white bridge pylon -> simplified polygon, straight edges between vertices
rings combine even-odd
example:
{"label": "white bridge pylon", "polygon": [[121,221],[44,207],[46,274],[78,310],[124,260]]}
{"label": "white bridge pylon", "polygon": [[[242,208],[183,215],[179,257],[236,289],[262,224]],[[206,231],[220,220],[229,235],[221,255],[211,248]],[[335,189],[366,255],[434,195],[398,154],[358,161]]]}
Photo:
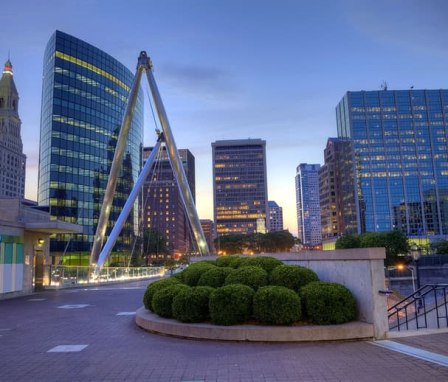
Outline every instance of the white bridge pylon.
{"label": "white bridge pylon", "polygon": [[[200,255],[208,255],[209,251],[197,212],[193,198],[168,120],[152,71],[152,63],[146,52],[142,51],[139,56],[136,74],[130,91],[117,142],[107,184],[90,258],[90,265],[95,266],[93,275],[98,275],[112,249],[133,206],[137,196],[149,173],[161,144],[164,140],[169,159],[193,233]],[[158,138],[156,145],[147,160],[134,186],[120,215],[103,248],[103,243],[106,231],[113,199],[126,145],[138,94],[141,78],[145,71],[162,130]]]}

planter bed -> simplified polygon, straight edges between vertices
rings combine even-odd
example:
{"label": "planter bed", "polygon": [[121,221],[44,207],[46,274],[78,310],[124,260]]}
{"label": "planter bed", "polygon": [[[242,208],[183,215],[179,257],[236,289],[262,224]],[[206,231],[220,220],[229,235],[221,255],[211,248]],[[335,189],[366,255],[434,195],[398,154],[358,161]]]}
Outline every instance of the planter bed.
{"label": "planter bed", "polygon": [[194,324],[182,323],[173,319],[164,319],[142,307],[136,313],[136,324],[143,329],[150,332],[182,338],[206,340],[240,341],[261,342],[299,342],[322,341],[349,340],[371,340],[374,336],[374,331],[373,324],[357,321],[336,325],[290,326],[241,325],[225,326],[219,326],[206,323],[200,323]]}

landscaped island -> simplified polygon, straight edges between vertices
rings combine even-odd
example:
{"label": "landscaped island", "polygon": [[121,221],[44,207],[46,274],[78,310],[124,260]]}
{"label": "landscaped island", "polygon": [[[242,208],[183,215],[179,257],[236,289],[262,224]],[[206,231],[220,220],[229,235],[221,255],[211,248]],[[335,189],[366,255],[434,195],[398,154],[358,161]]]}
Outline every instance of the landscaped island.
{"label": "landscaped island", "polygon": [[320,325],[340,324],[357,319],[356,301],[350,291],[344,286],[339,284],[319,281],[318,277],[311,269],[294,265],[284,265],[281,261],[271,257],[247,257],[227,256],[220,257],[213,261],[202,261],[192,264],[182,271],[168,278],[148,284],[143,300],[145,308],[165,318],[173,318],[182,322],[208,322],[218,325],[233,325],[247,323],[256,323],[272,325],[298,325],[308,323]]}
{"label": "landscaped island", "polygon": [[232,325],[248,323],[256,323],[272,325],[291,325],[308,323],[322,325],[345,323],[357,319],[357,308],[355,299],[349,290],[340,284],[319,281],[318,277],[311,269],[294,265],[284,265],[281,261],[271,257],[249,257],[228,256],[220,257],[213,261],[204,261],[193,263],[184,270],[168,278],[148,284],[143,300],[145,308],[165,318],[173,318],[179,321],[189,323],[208,322],[218,325]]}

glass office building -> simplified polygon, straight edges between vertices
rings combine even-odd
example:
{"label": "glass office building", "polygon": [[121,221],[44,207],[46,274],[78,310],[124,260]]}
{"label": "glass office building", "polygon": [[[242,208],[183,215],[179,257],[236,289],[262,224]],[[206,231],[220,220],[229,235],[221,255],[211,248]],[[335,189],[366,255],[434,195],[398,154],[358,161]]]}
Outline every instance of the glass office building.
{"label": "glass office building", "polygon": [[319,184],[319,174],[320,164],[308,164],[304,163],[297,166],[295,179],[296,193],[297,220],[298,224],[298,235],[303,245],[313,247],[319,246],[322,242],[320,205]]}
{"label": "glass office building", "polygon": [[266,141],[259,139],[244,139],[240,140],[225,140],[212,143],[214,206],[214,218],[217,236],[232,234],[250,234],[260,230],[260,224],[266,231],[267,206],[268,201],[267,192],[266,159]]}
{"label": "glass office building", "polygon": [[418,90],[411,89],[396,91],[387,90],[347,92],[336,108],[338,136],[352,141],[352,169],[358,232],[378,232],[399,229],[409,236],[448,235],[448,90]]}
{"label": "glass office building", "polygon": [[[129,92],[133,82],[134,74],[114,58],[97,48],[63,32],[56,31],[49,40],[44,54],[40,142],[38,205],[48,205],[53,218],[84,226],[83,234],[68,237],[61,235],[51,241],[51,249],[53,253],[84,251],[90,251],[93,240],[118,136]],[[138,101],[136,106],[109,221],[108,233],[113,226],[132,188],[141,167],[141,156],[143,137],[143,95],[139,94]],[[116,250],[125,251],[133,245],[134,238],[138,233],[138,204],[136,203],[115,246]]]}

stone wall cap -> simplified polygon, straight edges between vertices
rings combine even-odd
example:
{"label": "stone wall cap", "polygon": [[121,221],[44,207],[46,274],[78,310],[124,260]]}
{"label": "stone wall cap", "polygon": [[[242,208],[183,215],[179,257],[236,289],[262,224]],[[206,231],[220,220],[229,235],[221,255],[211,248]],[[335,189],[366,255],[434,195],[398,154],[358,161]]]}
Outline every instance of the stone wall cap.
{"label": "stone wall cap", "polygon": [[[384,260],[386,257],[385,248],[354,248],[352,249],[329,250],[323,251],[305,251],[281,253],[267,253],[254,255],[249,257],[267,256],[272,257],[285,262],[292,261],[317,261],[340,260]],[[191,258],[191,262],[195,262],[205,260],[211,260],[216,259],[216,256],[206,256],[204,257],[196,256]],[[248,256],[246,255],[238,255],[241,256]]]}

